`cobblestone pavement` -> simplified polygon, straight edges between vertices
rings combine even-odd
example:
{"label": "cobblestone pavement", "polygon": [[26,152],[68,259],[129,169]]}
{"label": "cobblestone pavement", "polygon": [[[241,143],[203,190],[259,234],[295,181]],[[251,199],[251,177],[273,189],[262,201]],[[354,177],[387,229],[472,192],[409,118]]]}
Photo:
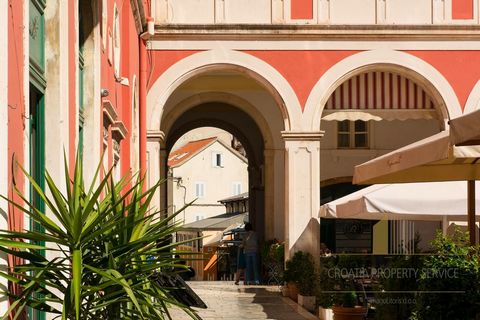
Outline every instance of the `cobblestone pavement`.
{"label": "cobblestone pavement", "polygon": [[[218,320],[222,319],[235,320],[242,320],[246,319],[251,320],[269,319],[274,320],[310,320],[318,319],[287,298],[282,297],[278,286],[254,286],[234,285],[233,281],[225,282],[188,282],[192,288],[202,299],[207,304],[208,309],[200,309],[198,313],[204,320]],[[186,320],[190,318],[182,312],[178,310],[173,310],[173,319],[178,320]]]}

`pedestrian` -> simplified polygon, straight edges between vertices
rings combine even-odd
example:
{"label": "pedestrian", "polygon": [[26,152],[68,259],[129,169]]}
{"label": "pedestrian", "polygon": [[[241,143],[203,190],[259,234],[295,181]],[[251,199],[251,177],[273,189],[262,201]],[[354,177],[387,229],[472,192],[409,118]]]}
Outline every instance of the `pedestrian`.
{"label": "pedestrian", "polygon": [[249,223],[245,223],[245,232],[246,232],[242,241],[245,256],[246,264],[246,277],[245,282],[248,286],[248,284],[259,284],[259,277],[258,254],[258,238],[256,232],[252,230],[252,225]]}
{"label": "pedestrian", "polygon": [[235,275],[235,285],[238,285],[240,280],[241,275],[243,275],[244,279],[244,284],[246,281],[246,277],[245,273],[246,263],[243,245],[241,243],[237,248],[237,269]]}

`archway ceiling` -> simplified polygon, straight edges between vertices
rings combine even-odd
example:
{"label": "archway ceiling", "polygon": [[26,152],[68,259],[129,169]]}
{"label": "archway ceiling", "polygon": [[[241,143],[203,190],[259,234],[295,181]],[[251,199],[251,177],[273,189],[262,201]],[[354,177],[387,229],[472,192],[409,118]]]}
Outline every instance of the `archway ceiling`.
{"label": "archway ceiling", "polygon": [[263,164],[264,139],[262,134],[256,123],[249,115],[238,108],[225,103],[213,102],[198,105],[189,109],[178,118],[167,133],[166,146],[169,151],[177,139],[190,130],[201,127],[211,126],[219,128],[227,131],[234,135],[242,144],[246,150],[249,162],[255,165]]}
{"label": "archway ceiling", "polygon": [[266,91],[264,87],[252,78],[249,78],[237,72],[231,71],[217,71],[212,73],[203,74],[188,80],[177,89],[180,91],[203,90],[229,91],[234,90],[243,90]]}

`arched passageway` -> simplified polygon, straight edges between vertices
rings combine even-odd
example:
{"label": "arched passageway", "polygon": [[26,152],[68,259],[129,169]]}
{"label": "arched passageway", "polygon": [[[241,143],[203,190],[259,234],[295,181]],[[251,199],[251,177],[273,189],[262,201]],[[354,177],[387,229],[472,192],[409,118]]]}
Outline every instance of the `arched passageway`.
{"label": "arched passageway", "polygon": [[[206,66],[204,71],[185,78],[169,95],[162,108],[151,106],[152,113],[149,118],[151,124],[156,124],[156,127],[151,126],[147,136],[149,176],[150,182],[167,176],[167,159],[172,147],[181,136],[192,129],[209,126],[219,128],[229,132],[237,138],[244,147],[248,157],[249,203],[250,220],[259,234],[261,240],[269,240],[275,238],[282,241],[287,238],[288,228],[285,204],[286,185],[285,166],[285,143],[282,137],[282,132],[289,129],[291,119],[283,104],[279,105],[279,96],[274,89],[263,83],[264,79],[250,70],[226,65]],[[167,188],[161,188],[157,201],[163,209],[168,210],[169,197]],[[159,97],[163,92],[157,91]],[[156,116],[160,119],[150,119]]]}
{"label": "arched passageway", "polygon": [[[325,132],[321,147],[321,198],[322,204],[342,197],[358,190],[365,186],[352,185],[352,178],[354,167],[371,159],[444,130],[449,118],[449,113],[441,96],[435,87],[410,70],[393,65],[378,64],[362,68],[352,73],[336,86],[326,101],[322,113],[320,125]],[[393,236],[399,242],[410,243],[413,239],[413,233],[402,235],[389,233],[389,221],[357,220],[353,219],[321,219],[321,237],[322,247],[327,248],[333,252],[387,254],[390,249],[386,246],[374,245],[380,243],[389,243]],[[425,224],[423,228],[436,228],[434,224]],[[356,230],[357,234],[353,234],[351,230]]]}

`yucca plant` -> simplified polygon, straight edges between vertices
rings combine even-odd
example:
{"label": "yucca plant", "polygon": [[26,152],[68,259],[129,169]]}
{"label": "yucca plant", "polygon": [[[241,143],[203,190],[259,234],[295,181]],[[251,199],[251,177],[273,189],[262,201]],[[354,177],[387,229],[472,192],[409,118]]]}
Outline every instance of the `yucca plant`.
{"label": "yucca plant", "polygon": [[144,179],[138,178],[125,178],[115,183],[110,170],[100,179],[101,165],[97,168],[92,183],[87,189],[84,184],[82,163],[77,156],[74,172],[70,173],[65,160],[65,178],[66,192],[62,193],[58,184],[46,171],[46,183],[49,193],[42,190],[31,176],[24,172],[38,197],[44,201],[50,213],[41,212],[14,187],[27,206],[3,198],[30,217],[37,226],[34,230],[18,231],[0,230],[0,250],[21,259],[23,264],[11,266],[0,275],[20,287],[20,293],[3,292],[12,302],[4,318],[18,319],[27,307],[55,314],[61,319],[170,319],[169,309],[173,304],[182,309],[193,318],[198,318],[194,310],[178,302],[171,293],[181,288],[167,288],[152,280],[152,275],[180,268],[172,257],[173,244],[169,240],[179,227],[174,221],[175,214],[165,218],[158,212],[149,212],[152,199],[161,182],[143,192]]}

